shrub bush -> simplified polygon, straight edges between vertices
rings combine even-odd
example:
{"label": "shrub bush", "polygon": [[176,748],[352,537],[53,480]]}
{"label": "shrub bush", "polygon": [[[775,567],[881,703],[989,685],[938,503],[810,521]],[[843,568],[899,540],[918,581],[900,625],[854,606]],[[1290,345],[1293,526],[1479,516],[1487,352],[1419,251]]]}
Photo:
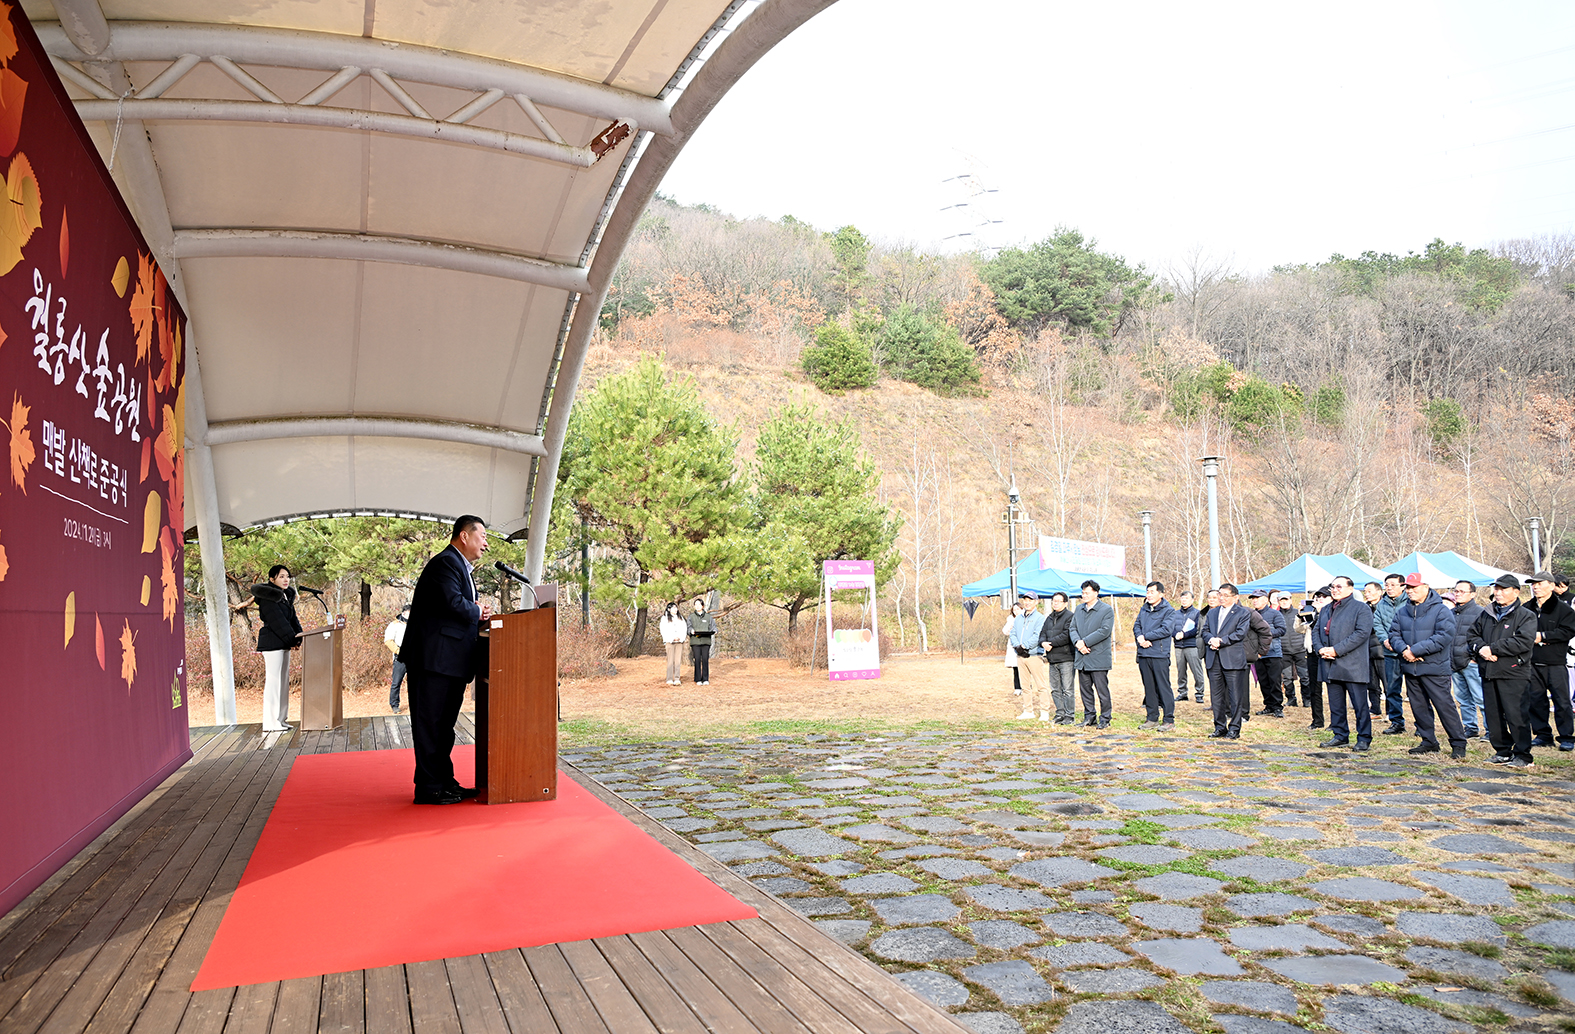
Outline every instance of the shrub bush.
{"label": "shrub bush", "polygon": [[953,328],[943,322],[933,321],[909,307],[903,305],[889,316],[882,331],[882,357],[896,376],[942,395],[974,394],[982,378],[974,352],[963,343]]}
{"label": "shrub bush", "polygon": [[870,345],[847,328],[837,323],[826,323],[816,330],[816,343],[804,350],[801,356],[801,366],[804,372],[819,389],[830,394],[839,394],[848,390],[868,387],[874,383],[876,370]]}

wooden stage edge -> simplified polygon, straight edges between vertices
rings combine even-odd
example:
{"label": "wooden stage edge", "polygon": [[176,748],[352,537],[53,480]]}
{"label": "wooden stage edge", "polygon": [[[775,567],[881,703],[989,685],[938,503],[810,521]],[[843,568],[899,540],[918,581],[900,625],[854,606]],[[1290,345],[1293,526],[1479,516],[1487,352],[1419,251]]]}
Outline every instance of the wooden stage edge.
{"label": "wooden stage edge", "polygon": [[[350,719],[333,731],[263,734],[257,725],[192,729],[192,758],[0,921],[0,1034],[658,1034],[967,1034],[957,1022],[784,905],[638,811],[592,778],[562,763],[576,781],[758,913],[758,918],[192,993],[190,987],[296,755],[409,747],[408,715]],[[462,714],[458,741],[474,742],[473,715]],[[301,915],[301,936],[311,937],[313,916]]]}

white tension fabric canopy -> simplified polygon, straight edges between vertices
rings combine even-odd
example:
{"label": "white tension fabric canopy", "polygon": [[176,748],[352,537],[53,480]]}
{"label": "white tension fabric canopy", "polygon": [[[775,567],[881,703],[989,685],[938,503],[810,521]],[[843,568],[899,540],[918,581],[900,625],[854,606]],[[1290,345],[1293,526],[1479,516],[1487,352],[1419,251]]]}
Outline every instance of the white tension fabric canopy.
{"label": "white tension fabric canopy", "polygon": [[[284,518],[369,513],[446,517],[475,512],[500,534],[528,536],[528,574],[539,577],[553,486],[582,361],[613,271],[638,218],[687,138],[736,80],[774,44],[833,0],[236,0],[21,0],[189,319],[186,385],[187,514],[200,539],[209,599],[224,599],[221,530]],[[209,607],[217,722],[235,720],[226,608]]]}

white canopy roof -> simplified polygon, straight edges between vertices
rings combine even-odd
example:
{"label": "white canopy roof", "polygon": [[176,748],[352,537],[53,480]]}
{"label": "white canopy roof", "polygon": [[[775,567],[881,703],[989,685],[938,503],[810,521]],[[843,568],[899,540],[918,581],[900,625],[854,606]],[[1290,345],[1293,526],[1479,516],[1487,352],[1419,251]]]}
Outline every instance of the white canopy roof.
{"label": "white canopy roof", "polygon": [[[529,538],[527,573],[538,578],[559,458],[583,357],[616,265],[639,216],[684,143],[730,86],[778,41],[833,0],[367,0],[21,0],[186,313],[186,510],[200,538],[208,598],[224,599],[221,527],[334,514],[481,515],[495,531]],[[207,607],[218,722],[235,720],[227,609]]]}
{"label": "white canopy roof", "polygon": [[[359,512],[480,515],[503,534],[525,533],[540,475],[553,470],[581,357],[609,275],[638,216],[682,141],[743,69],[829,0],[618,0],[582,5],[526,0],[54,0],[23,2],[189,316],[188,446],[210,450],[216,519],[237,528],[290,516]],[[187,513],[201,519],[206,485],[190,454]],[[745,21],[748,38],[726,39]]]}

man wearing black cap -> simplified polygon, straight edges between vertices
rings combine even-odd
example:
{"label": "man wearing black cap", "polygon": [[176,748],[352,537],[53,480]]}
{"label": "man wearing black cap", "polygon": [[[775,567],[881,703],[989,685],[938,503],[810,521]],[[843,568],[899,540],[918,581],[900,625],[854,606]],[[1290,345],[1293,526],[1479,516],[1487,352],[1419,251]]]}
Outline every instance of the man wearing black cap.
{"label": "man wearing black cap", "polygon": [[[1575,722],[1573,722],[1568,670],[1565,665],[1571,639],[1575,637],[1575,613],[1555,592],[1556,575],[1542,570],[1528,580],[1534,596],[1523,605],[1537,616],[1537,629],[1530,663],[1531,677],[1526,697],[1526,714],[1533,737],[1532,746],[1552,746],[1556,726],[1558,750],[1575,751]],[[1549,703],[1551,699],[1553,722],[1549,722]]]}
{"label": "man wearing black cap", "polygon": [[1504,574],[1494,582],[1491,595],[1493,603],[1478,619],[1470,638],[1470,649],[1477,657],[1483,684],[1484,708],[1490,739],[1496,753],[1488,761],[1520,769],[1533,767],[1532,743],[1525,702],[1531,655],[1537,632],[1537,615],[1520,605],[1520,583],[1514,575]]}
{"label": "man wearing black cap", "polygon": [[1269,646],[1252,663],[1252,669],[1257,679],[1264,707],[1257,714],[1283,718],[1283,703],[1281,683],[1281,669],[1283,661],[1282,640],[1286,633],[1286,623],[1278,608],[1269,607],[1269,594],[1267,590],[1260,589],[1252,592],[1249,598],[1249,604],[1263,622],[1268,626],[1271,639]]}
{"label": "man wearing black cap", "polygon": [[1458,760],[1466,758],[1466,739],[1460,715],[1451,693],[1451,664],[1455,635],[1455,616],[1439,595],[1424,583],[1421,574],[1413,572],[1405,576],[1406,600],[1394,611],[1389,628],[1388,642],[1397,653],[1420,743],[1410,749],[1408,753],[1416,755],[1440,752],[1440,747],[1435,729],[1435,713],[1450,742],[1452,758]]}

